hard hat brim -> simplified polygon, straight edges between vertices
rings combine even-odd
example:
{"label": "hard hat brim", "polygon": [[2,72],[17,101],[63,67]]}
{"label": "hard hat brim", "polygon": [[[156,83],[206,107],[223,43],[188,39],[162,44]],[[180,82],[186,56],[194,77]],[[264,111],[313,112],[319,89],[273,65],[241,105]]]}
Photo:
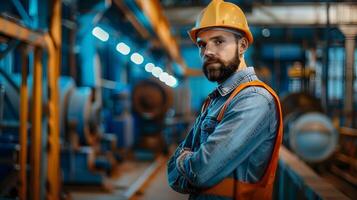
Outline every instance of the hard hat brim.
{"label": "hard hat brim", "polygon": [[236,27],[227,25],[220,25],[222,26],[212,25],[214,26],[209,26],[197,28],[193,28],[192,30],[188,31],[188,33],[192,41],[196,44],[197,42],[197,36],[198,32],[199,32],[204,29],[218,27],[234,29],[239,31],[243,33],[244,33],[245,37],[247,37],[249,44],[252,44],[254,39],[250,31],[246,31],[241,29],[237,29]]}

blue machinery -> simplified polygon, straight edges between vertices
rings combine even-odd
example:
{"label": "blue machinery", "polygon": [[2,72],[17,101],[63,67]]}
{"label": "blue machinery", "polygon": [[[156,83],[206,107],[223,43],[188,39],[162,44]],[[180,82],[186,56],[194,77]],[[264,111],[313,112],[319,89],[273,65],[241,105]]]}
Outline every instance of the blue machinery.
{"label": "blue machinery", "polygon": [[104,174],[109,174],[115,164],[115,157],[113,154],[109,154],[106,152],[115,152],[114,146],[116,142],[116,137],[111,137],[106,134],[102,134],[99,129],[99,109],[93,100],[93,96],[92,89],[88,87],[75,87],[74,81],[69,77],[62,77],[59,79],[61,102],[60,100],[61,110],[61,137],[63,140],[63,146],[61,152],[61,158],[63,178],[63,182],[66,184],[103,184]]}
{"label": "blue machinery", "polygon": [[[85,87],[76,88],[73,79],[69,77],[62,77],[59,79],[60,93],[60,111],[61,157],[61,173],[63,177],[62,181],[66,184],[99,184],[103,183],[104,175],[109,173],[115,164],[115,156],[106,152],[114,152],[116,137],[105,134],[101,134],[98,127],[98,111],[91,99],[93,94],[91,88]],[[2,130],[1,138],[3,142],[13,142],[15,145],[7,144],[4,149],[4,154],[7,155],[7,160],[15,153],[19,150],[17,130],[18,126],[19,107],[15,107],[19,99],[18,86],[16,82],[11,80],[18,80],[17,75],[8,76],[4,71],[1,78],[3,97],[2,104],[5,108],[4,113],[4,120],[2,124]],[[89,146],[98,146],[98,150]],[[45,145],[46,138],[42,141]],[[16,163],[16,158],[11,163]],[[42,151],[46,150],[44,145]],[[28,81],[30,86],[32,81]]]}
{"label": "blue machinery", "polygon": [[[91,58],[96,58],[95,40],[90,31],[96,24],[101,15],[110,7],[111,1],[82,2],[84,7],[79,19],[79,29],[77,33],[79,51],[78,55],[79,73],[75,77],[60,76],[61,42],[61,1],[53,1],[51,25],[47,27],[47,22],[41,21],[37,27],[24,28],[17,23],[1,17],[0,22],[1,27],[8,27],[0,31],[10,42],[1,46],[2,54],[0,86],[1,90],[1,106],[6,110],[0,110],[3,117],[1,118],[0,151],[1,155],[0,172],[1,177],[0,197],[27,199],[59,199],[62,184],[101,184],[114,167],[120,157],[116,152],[117,146],[130,148],[133,142],[133,120],[127,109],[125,114],[112,112],[110,126],[114,134],[106,134],[102,126],[102,89],[101,78],[98,68],[101,62],[92,62]],[[40,10],[49,5],[46,0],[35,7]],[[41,33],[31,30],[40,28],[49,28],[50,31]],[[64,65],[61,70],[67,73],[72,71]],[[124,1],[116,1],[117,6],[125,6]],[[66,50],[75,48],[66,46],[62,53],[66,56]],[[118,91],[115,87],[110,89],[110,93],[114,94]],[[117,71],[111,71],[108,75],[115,75]],[[65,26],[64,38],[69,28]],[[175,59],[180,59],[176,50]],[[31,1],[31,5],[35,2],[39,3],[40,1]],[[112,102],[119,100],[114,97]],[[14,58],[19,55],[21,59]],[[21,13],[26,17],[26,12]],[[123,98],[129,99],[130,95]]]}

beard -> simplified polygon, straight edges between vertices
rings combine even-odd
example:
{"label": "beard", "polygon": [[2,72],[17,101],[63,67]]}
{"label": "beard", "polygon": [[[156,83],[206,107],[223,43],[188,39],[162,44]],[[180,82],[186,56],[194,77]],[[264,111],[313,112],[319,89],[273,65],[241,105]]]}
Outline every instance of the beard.
{"label": "beard", "polygon": [[212,82],[216,82],[221,83],[231,76],[232,74],[236,72],[238,68],[240,63],[240,59],[237,52],[236,51],[235,57],[227,62],[227,64],[224,63],[221,59],[217,58],[208,58],[203,64],[203,71],[208,80]]}

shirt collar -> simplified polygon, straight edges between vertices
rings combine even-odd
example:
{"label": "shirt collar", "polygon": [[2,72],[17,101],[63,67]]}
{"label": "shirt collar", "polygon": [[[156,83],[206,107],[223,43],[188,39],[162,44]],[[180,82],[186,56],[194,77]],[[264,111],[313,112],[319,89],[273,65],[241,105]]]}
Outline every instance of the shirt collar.
{"label": "shirt collar", "polygon": [[220,95],[223,96],[224,96],[230,93],[231,92],[239,85],[246,82],[258,79],[256,76],[255,72],[253,67],[247,67],[247,68],[236,72],[226,80],[217,87],[217,89]]}

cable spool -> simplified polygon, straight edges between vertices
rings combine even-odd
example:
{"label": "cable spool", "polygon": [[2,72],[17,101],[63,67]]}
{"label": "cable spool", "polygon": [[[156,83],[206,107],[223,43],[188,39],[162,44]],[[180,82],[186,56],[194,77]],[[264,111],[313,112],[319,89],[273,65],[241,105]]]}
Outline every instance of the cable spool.
{"label": "cable spool", "polygon": [[162,120],[164,117],[167,111],[173,102],[172,91],[168,87],[164,86],[158,82],[153,80],[143,80],[136,85],[133,92],[133,105],[134,111],[136,111],[142,118],[150,120]]}
{"label": "cable spool", "polygon": [[166,86],[154,80],[143,80],[137,84],[134,88],[133,93],[133,108],[138,116],[135,120],[135,123],[137,123],[135,131],[140,136],[135,138],[134,147],[141,149],[149,149],[155,152],[161,152],[166,150],[164,139],[161,133],[164,127],[164,121],[166,113],[172,104],[173,102],[173,97],[172,90]]}

